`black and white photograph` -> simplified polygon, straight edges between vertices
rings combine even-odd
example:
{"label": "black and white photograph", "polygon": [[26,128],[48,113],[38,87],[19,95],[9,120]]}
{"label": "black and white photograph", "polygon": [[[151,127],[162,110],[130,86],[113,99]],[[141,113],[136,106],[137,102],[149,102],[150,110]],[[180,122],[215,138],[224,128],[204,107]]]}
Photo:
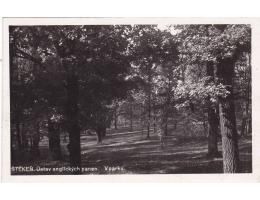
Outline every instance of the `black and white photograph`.
{"label": "black and white photograph", "polygon": [[10,104],[10,175],[103,175],[174,174],[209,174],[252,173],[252,123],[251,60],[252,28],[250,24],[226,23],[184,24],[176,23],[122,24],[110,23],[112,24],[60,25],[8,25]]}

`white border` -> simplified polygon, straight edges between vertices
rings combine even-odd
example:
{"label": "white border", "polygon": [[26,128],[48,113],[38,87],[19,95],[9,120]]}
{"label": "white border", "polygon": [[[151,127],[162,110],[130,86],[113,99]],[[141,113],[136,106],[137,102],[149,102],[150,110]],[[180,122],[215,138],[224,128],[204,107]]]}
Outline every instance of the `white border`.
{"label": "white border", "polygon": [[[260,63],[260,39],[260,18],[3,18],[3,70],[2,79],[3,83],[2,94],[2,157],[2,180],[8,182],[258,182],[260,179],[260,152],[257,150],[257,146],[260,145],[260,136],[256,133],[260,132],[260,127],[257,127],[260,121],[257,117],[260,112],[260,106],[259,102],[260,98],[260,91],[257,87],[260,82],[257,77],[260,77],[259,65]],[[251,24],[252,30],[252,110],[253,150],[253,173],[245,174],[183,174],[161,175],[76,175],[42,175],[10,176],[10,102],[9,79],[9,42],[8,25],[82,25],[84,24]]]}

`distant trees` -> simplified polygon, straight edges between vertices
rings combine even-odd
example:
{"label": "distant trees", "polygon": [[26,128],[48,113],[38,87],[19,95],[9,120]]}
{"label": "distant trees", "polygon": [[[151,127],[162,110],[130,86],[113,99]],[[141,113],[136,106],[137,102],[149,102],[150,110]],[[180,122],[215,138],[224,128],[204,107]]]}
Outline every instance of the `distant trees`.
{"label": "distant trees", "polygon": [[[133,27],[133,34],[131,50],[134,58],[132,62],[133,67],[132,72],[132,76],[140,79],[140,88],[145,96],[145,101],[143,102],[145,115],[146,115],[147,133],[147,138],[151,137],[150,136],[150,129],[152,126],[152,121],[156,121],[156,113],[158,108],[163,110],[163,117],[165,122],[167,122],[168,116],[168,112],[170,108],[171,98],[170,92],[171,92],[173,86],[171,85],[174,80],[173,70],[176,66],[178,54],[177,49],[177,43],[174,39],[169,31],[163,31],[157,28],[157,26],[138,25]],[[161,98],[164,96],[164,103],[159,103],[162,105],[158,105],[158,97]],[[167,134],[167,123],[165,123],[166,128],[164,132]]]}

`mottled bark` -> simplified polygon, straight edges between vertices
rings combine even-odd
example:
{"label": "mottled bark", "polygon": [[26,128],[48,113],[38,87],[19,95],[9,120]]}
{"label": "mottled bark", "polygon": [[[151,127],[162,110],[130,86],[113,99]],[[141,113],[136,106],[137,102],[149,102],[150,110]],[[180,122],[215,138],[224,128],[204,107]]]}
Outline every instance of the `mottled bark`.
{"label": "mottled bark", "polygon": [[223,161],[223,167],[224,173],[235,173],[239,171],[239,159],[238,142],[238,138],[236,126],[236,122],[235,109],[233,91],[233,85],[234,67],[234,62],[232,58],[227,58],[222,60],[218,63],[217,70],[217,75],[219,79],[220,83],[226,86],[229,93],[226,97],[219,97],[219,107],[220,127],[222,139]]}

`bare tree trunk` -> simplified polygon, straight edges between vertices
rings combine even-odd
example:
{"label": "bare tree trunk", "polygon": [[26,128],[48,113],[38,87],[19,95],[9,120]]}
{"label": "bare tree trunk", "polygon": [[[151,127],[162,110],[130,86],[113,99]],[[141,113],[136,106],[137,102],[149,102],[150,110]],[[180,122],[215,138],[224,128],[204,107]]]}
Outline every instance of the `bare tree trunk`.
{"label": "bare tree trunk", "polygon": [[[242,122],[240,135],[242,136],[247,135],[251,133],[251,79],[247,80],[249,76],[250,77],[251,77],[251,73],[250,69],[247,73],[247,70],[244,75],[244,79],[248,81],[247,84],[245,99],[244,101],[243,99],[242,108],[243,112],[242,117]],[[249,69],[251,68],[251,64],[250,53],[245,53],[246,59],[247,68]]]}
{"label": "bare tree trunk", "polygon": [[141,114],[140,119],[141,133],[143,137],[143,135],[144,129],[143,131],[144,127],[145,120],[144,113],[144,109],[145,108],[141,107]]}
{"label": "bare tree trunk", "polygon": [[148,88],[148,118],[147,133],[147,139],[151,138],[150,137],[150,132],[151,116],[151,77],[152,79],[151,74],[151,69],[149,70],[148,85],[149,83]]}
{"label": "bare tree trunk", "polygon": [[249,123],[248,116],[248,108],[247,104],[246,106],[247,102],[243,102],[242,109],[243,110],[242,113],[243,111],[242,116],[242,120],[241,127],[240,136],[248,135],[247,134],[248,128],[247,128],[249,124],[248,121]]}
{"label": "bare tree trunk", "polygon": [[149,139],[150,137],[150,121],[148,121],[147,128],[147,134],[146,138]]}
{"label": "bare tree trunk", "polygon": [[118,129],[117,124],[117,117],[118,119],[117,112],[117,108],[115,108],[114,113],[114,129],[117,130]]}
{"label": "bare tree trunk", "polygon": [[149,91],[148,100],[148,116],[147,131],[147,139],[151,138],[150,137],[150,132],[151,118],[151,95]]}
{"label": "bare tree trunk", "polygon": [[208,135],[208,127],[206,121],[204,119],[203,124],[203,128],[205,137],[206,136]]}
{"label": "bare tree trunk", "polygon": [[[252,91],[251,82],[251,78],[250,79],[248,82],[247,91],[247,109],[248,121],[247,125],[248,124],[247,134],[252,134],[252,108],[251,97],[252,93],[251,89]],[[251,69],[251,53],[247,53],[247,64],[248,68]],[[251,77],[251,73],[251,70],[250,69],[249,71],[248,77]]]}
{"label": "bare tree trunk", "polygon": [[102,143],[104,136],[105,138],[106,132],[106,126],[105,128],[104,124],[100,124],[99,128],[98,126],[96,130],[97,138],[97,143]]}
{"label": "bare tree trunk", "polygon": [[168,112],[167,110],[165,114],[167,115],[165,116],[164,117],[164,135],[167,136],[168,134]]}
{"label": "bare tree trunk", "polygon": [[162,111],[162,115],[161,115],[164,128],[163,126],[163,132],[166,137],[168,134],[168,117],[169,101],[169,97],[167,97],[167,99],[164,105],[163,106]]}
{"label": "bare tree trunk", "polygon": [[247,131],[248,135],[251,135],[252,133],[252,123],[251,116],[248,121],[248,130]]}
{"label": "bare tree trunk", "polygon": [[97,130],[96,134],[97,132],[97,143],[100,144],[102,143],[102,132],[99,130]]}
{"label": "bare tree trunk", "polygon": [[40,154],[39,146],[40,138],[40,122],[37,122],[36,127],[36,134],[33,135],[32,140],[32,152],[33,156],[39,156]]}
{"label": "bare tree trunk", "polygon": [[156,113],[157,115],[156,110],[155,104],[153,101],[153,132],[155,135],[156,131],[156,120],[157,122]]}
{"label": "bare tree trunk", "polygon": [[133,131],[133,105],[131,101],[130,104],[130,131]]}
{"label": "bare tree trunk", "polygon": [[168,80],[167,95],[164,107],[164,112],[163,116],[164,120],[164,135],[167,136],[168,134],[168,124],[169,112],[171,100],[172,96],[171,98],[171,92],[172,88],[171,83],[173,75],[171,70],[171,72],[172,73],[168,74]]}
{"label": "bare tree trunk", "polygon": [[[216,110],[214,108],[210,100],[210,97],[208,97],[207,102],[208,123],[208,156],[211,157],[217,157],[219,156],[218,147],[218,126],[219,124]],[[213,62],[208,62],[207,65],[207,76],[211,77],[210,78],[209,81],[214,81],[214,66]]]}
{"label": "bare tree trunk", "polygon": [[222,139],[223,159],[223,167],[224,173],[235,173],[239,171],[239,157],[238,142],[238,138],[236,126],[236,122],[235,109],[233,93],[233,86],[234,66],[234,62],[232,58],[227,58],[220,61],[217,67],[217,75],[221,83],[226,86],[229,93],[226,97],[219,97],[219,107],[220,127]]}
{"label": "bare tree trunk", "polygon": [[174,130],[178,129],[177,128],[178,120],[176,119],[174,119]]}
{"label": "bare tree trunk", "polygon": [[20,131],[21,137],[22,149],[26,149],[28,146],[28,142],[27,137],[25,133],[24,127],[24,123],[20,123]]}
{"label": "bare tree trunk", "polygon": [[79,87],[78,78],[74,71],[73,70],[70,72],[68,72],[67,83],[67,95],[68,93],[67,110],[68,129],[69,135],[69,142],[68,147],[70,154],[70,163],[71,167],[74,167],[78,170],[74,173],[78,174],[81,173],[81,153],[80,134],[80,130],[78,120],[78,105],[79,91]]}
{"label": "bare tree trunk", "polygon": [[218,147],[218,120],[216,112],[210,105],[208,108],[208,125],[209,123],[208,130],[208,156],[211,157],[217,157],[219,156]]}
{"label": "bare tree trunk", "polygon": [[153,131],[155,135],[156,132],[156,117],[154,115],[153,124]]}
{"label": "bare tree trunk", "polygon": [[51,156],[53,160],[57,160],[61,159],[61,155],[60,138],[60,133],[59,128],[57,123],[53,122],[49,119],[48,122],[49,141],[49,148],[51,155]]}
{"label": "bare tree trunk", "polygon": [[18,147],[18,150],[22,150],[23,146],[22,145],[21,137],[20,124],[18,121],[16,124],[16,135]]}

